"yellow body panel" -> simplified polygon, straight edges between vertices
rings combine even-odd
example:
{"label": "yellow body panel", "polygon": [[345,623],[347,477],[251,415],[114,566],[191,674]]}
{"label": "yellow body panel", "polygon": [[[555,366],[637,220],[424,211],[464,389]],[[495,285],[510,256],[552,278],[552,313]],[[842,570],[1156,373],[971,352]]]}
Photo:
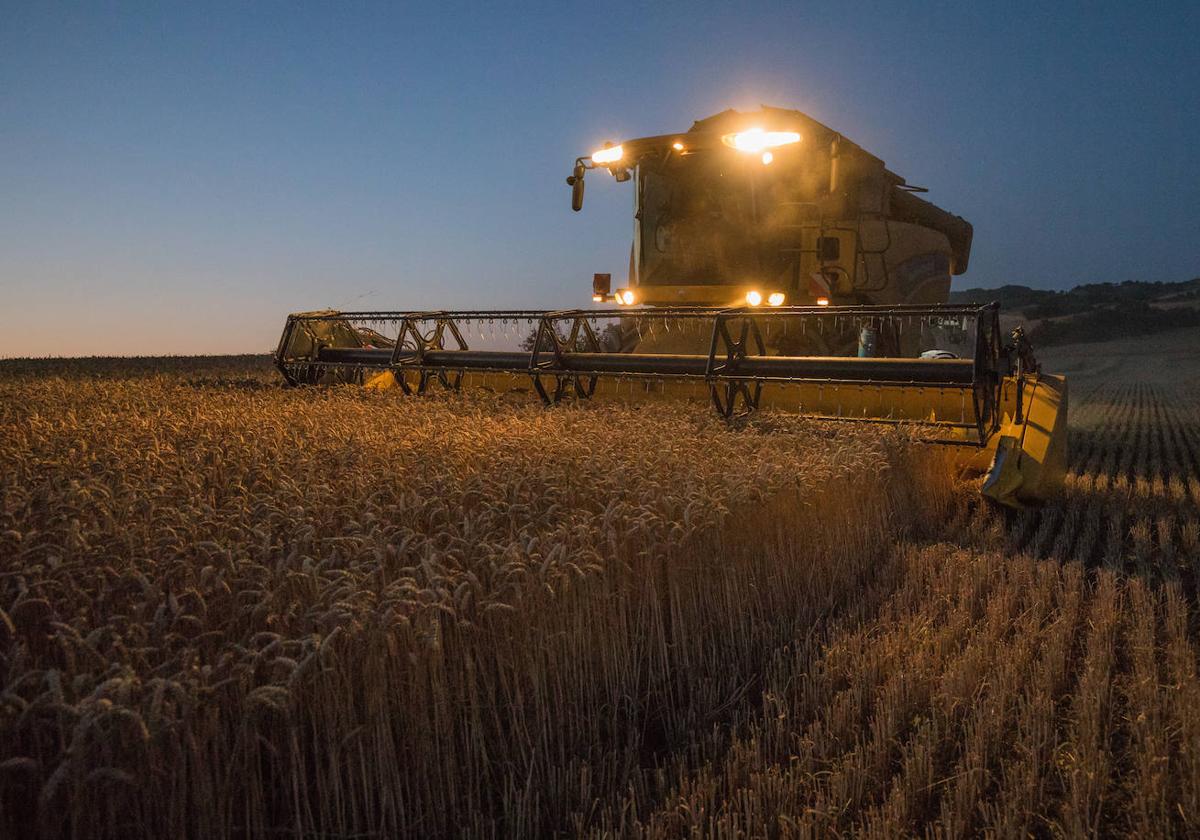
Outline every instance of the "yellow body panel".
{"label": "yellow body panel", "polygon": [[363,387],[369,390],[386,390],[395,387],[397,383],[395,376],[392,371],[388,370],[372,376],[363,383]]}
{"label": "yellow body panel", "polygon": [[[863,385],[774,384],[766,382],[761,391],[758,407],[827,418],[868,420],[901,423],[908,421],[935,421],[950,424],[974,424],[973,407],[960,390],[909,387],[897,388]],[[601,377],[591,400],[606,402],[652,402],[661,400],[707,402],[710,398],[709,386],[702,381],[631,377],[614,379]],[[467,389],[482,389],[498,393],[534,391],[530,377],[515,374],[466,372],[462,386]],[[388,370],[367,380],[363,385],[376,391],[397,386],[394,375]],[[971,437],[961,436],[964,443],[974,438],[973,431]],[[438,384],[432,383],[428,387],[436,391]],[[548,388],[553,377],[545,377]]]}
{"label": "yellow body panel", "polygon": [[1028,377],[1020,397],[1021,405],[1018,415],[1018,384],[1012,379],[1006,379],[1003,392],[1004,419],[999,434],[994,437],[994,453],[982,490],[983,494],[1003,504],[1015,507],[1052,498],[1061,490],[1067,467],[1067,419],[1068,391],[1065,376],[1039,374]]}

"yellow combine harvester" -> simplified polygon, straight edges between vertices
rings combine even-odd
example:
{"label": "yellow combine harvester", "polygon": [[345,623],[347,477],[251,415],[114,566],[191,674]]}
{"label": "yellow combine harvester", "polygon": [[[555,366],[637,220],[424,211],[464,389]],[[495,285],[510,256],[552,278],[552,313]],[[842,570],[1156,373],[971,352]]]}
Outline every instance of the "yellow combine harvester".
{"label": "yellow combine harvester", "polygon": [[623,141],[577,159],[570,177],[573,210],[582,209],[586,173],[601,169],[633,185],[635,233],[625,285],[613,289],[609,273],[593,276],[593,309],[564,311],[314,312],[289,316],[276,353],[276,364],[290,384],[354,383],[424,394],[430,387],[528,388],[549,405],[565,399],[706,399],[725,417],[769,407],[827,419],[910,424],[933,428],[936,441],[958,447],[964,464],[985,474],[983,494],[1012,506],[1043,500],[1056,491],[1066,470],[1066,379],[1042,373],[1021,331],[1002,337],[997,305],[948,305],[951,276],[966,271],[972,240],[972,225],[926,201],[878,158],[801,112],[765,107],[754,113],[727,111],[697,122],[687,132]]}

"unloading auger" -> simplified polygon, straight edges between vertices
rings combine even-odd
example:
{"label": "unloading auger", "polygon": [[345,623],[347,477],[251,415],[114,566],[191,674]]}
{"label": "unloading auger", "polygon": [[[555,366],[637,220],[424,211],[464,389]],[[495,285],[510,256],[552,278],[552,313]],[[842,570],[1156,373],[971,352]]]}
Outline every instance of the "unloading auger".
{"label": "unloading auger", "polygon": [[955,447],[963,464],[984,474],[982,493],[1011,507],[1046,499],[1060,487],[1066,466],[1066,380],[1042,372],[1021,330],[1002,336],[997,305],[947,304],[951,275],[965,271],[973,232],[969,223],[913,195],[914,190],[864,150],[800,112],[766,108],[749,115],[729,111],[695,123],[690,131],[613,144],[577,161],[570,179],[573,209],[581,209],[585,172],[607,168],[619,182],[635,181],[635,233],[627,285],[612,291],[610,274],[594,275],[592,300],[602,308],[559,311],[312,312],[289,315],[274,360],[292,385],[350,383],[417,394],[466,388],[533,392],[548,406],[567,400],[708,400],[724,418],[767,407],[829,420],[915,425],[931,430],[928,439]]}

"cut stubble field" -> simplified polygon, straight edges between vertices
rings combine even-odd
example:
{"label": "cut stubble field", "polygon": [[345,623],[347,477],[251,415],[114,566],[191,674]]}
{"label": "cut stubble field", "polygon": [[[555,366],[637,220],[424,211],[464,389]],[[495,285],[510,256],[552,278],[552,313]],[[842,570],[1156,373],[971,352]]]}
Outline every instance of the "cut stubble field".
{"label": "cut stubble field", "polygon": [[759,415],[731,429],[701,406],[539,408],[521,400],[457,397],[415,400],[351,388],[284,390],[258,359],[163,362],[3,362],[0,376],[0,836],[101,837],[602,836],[975,836],[1179,835],[1200,832],[1200,717],[1196,590],[1200,545],[1200,388],[1141,382],[1086,383],[1072,395],[1072,466],[1063,498],[1041,510],[1010,514],[984,504],[956,481],[943,451],[897,431]]}

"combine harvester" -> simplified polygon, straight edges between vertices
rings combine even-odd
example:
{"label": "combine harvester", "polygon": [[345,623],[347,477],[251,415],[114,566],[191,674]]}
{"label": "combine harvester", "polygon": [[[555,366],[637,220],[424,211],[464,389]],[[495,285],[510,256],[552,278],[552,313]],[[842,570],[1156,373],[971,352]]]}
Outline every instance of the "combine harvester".
{"label": "combine harvester", "polygon": [[577,159],[570,177],[573,210],[582,209],[586,172],[604,168],[619,182],[633,181],[635,230],[627,283],[613,290],[609,274],[594,275],[592,301],[609,307],[565,311],[309,312],[288,317],[274,360],[291,385],[347,383],[400,388],[407,394],[475,386],[501,391],[525,388],[550,405],[566,399],[704,399],[727,418],[758,408],[780,409],[820,418],[930,427],[936,441],[957,447],[964,467],[986,474],[981,492],[1010,507],[1043,500],[1058,490],[1066,469],[1066,379],[1042,373],[1021,330],[1002,337],[997,305],[948,305],[951,276],[967,271],[972,225],[926,201],[878,158],[801,112],[765,107],[754,113],[727,111],[697,122],[686,132],[625,141]]}

